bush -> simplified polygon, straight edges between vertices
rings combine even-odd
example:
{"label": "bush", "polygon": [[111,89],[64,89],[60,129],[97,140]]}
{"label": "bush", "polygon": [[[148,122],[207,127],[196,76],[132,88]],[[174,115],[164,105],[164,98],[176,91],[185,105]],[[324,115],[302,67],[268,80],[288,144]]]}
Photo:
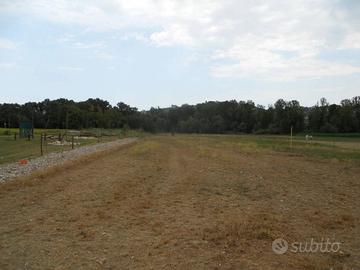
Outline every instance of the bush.
{"label": "bush", "polygon": [[320,132],[325,133],[337,133],[338,131],[338,129],[334,126],[329,123],[324,124],[320,129]]}
{"label": "bush", "polygon": [[262,135],[271,134],[270,130],[268,129],[257,129],[259,130],[255,130],[253,133],[257,135]]}

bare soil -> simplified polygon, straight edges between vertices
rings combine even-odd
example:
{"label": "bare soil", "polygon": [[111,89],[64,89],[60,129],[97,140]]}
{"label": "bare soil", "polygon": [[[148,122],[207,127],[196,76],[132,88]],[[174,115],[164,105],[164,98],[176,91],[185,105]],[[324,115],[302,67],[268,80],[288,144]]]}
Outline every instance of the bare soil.
{"label": "bare soil", "polygon": [[[153,136],[106,153],[94,154],[76,162],[35,174],[30,177],[7,182],[0,185],[0,269],[360,269],[360,231],[359,227],[360,209],[360,169],[357,163],[309,157],[282,152],[281,153],[234,144],[223,144],[220,137],[216,140],[203,136]],[[280,237],[286,239],[289,243],[309,241],[312,237],[318,241],[328,238],[341,242],[340,252],[293,253],[289,251],[281,256],[272,251],[272,241]]]}

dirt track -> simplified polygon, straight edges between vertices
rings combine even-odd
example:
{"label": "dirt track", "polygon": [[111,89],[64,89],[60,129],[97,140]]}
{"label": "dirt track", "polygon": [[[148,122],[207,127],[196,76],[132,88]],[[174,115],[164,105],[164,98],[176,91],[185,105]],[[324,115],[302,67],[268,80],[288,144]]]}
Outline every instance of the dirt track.
{"label": "dirt track", "polygon": [[[350,162],[339,162],[265,151],[249,151],[245,148],[219,144],[205,137],[167,136],[149,137],[130,146],[124,146],[111,153],[89,157],[71,165],[39,174],[30,179],[20,179],[0,185],[0,269],[266,269],[344,269],[358,269],[360,265],[360,238],[359,219],[360,215],[359,182],[360,169]],[[328,238],[342,242],[341,252],[335,253],[298,254],[289,252],[283,255],[275,255],[271,248],[272,240],[283,236],[288,242],[305,241],[312,237],[317,239]]]}

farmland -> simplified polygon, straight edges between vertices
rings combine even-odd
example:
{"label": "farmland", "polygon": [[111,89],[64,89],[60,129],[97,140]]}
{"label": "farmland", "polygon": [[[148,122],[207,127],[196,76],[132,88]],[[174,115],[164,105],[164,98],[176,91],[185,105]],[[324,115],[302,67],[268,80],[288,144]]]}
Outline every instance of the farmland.
{"label": "farmland", "polygon": [[[322,139],[307,143],[302,136],[295,138],[291,148],[287,136],[203,135],[152,135],[144,138],[133,144],[117,148],[110,152],[93,154],[73,162],[0,185],[0,269],[246,269],[356,269],[360,268],[359,237],[360,202],[359,197],[360,153],[357,139]],[[300,253],[288,252],[282,255],[275,254],[272,249],[272,241],[278,238],[285,238],[289,243],[326,239],[341,242],[341,250],[335,253]]]}

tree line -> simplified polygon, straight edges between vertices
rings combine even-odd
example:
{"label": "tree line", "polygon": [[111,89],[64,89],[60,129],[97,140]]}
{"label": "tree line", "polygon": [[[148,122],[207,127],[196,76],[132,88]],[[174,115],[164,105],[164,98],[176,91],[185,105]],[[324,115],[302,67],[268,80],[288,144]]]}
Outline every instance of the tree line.
{"label": "tree line", "polygon": [[297,100],[287,101],[280,99],[273,104],[266,107],[256,104],[252,101],[239,101],[233,100],[220,102],[216,101],[210,101],[193,105],[172,106],[168,108],[152,108],[146,111],[140,111],[136,108],[121,102],[113,106],[107,101],[100,99],[89,99],[85,101],[77,102],[66,99],[51,100],[47,99],[41,102],[29,102],[22,105],[4,103],[0,105],[0,127],[17,128],[20,122],[27,121],[32,122],[36,128],[62,128],[75,129],[98,128],[121,128],[142,129],[149,132],[211,133],[245,133],[268,134],[279,134],[288,133],[291,127],[296,132],[348,133],[353,132],[360,132],[360,95],[349,99],[342,100],[340,104],[329,104],[324,97],[315,106],[307,107],[301,106]]}

